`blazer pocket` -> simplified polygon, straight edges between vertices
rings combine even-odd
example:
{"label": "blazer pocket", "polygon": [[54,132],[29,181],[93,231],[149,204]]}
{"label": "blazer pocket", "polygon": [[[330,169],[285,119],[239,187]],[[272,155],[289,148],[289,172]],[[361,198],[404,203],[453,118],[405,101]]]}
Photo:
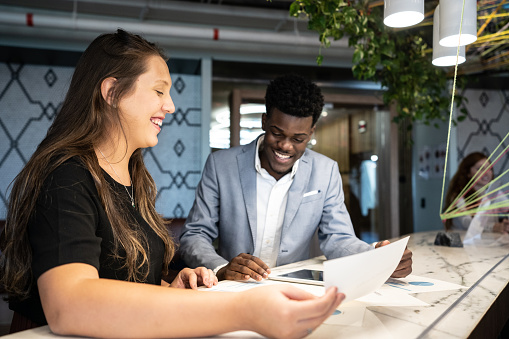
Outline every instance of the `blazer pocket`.
{"label": "blazer pocket", "polygon": [[311,191],[303,194],[303,198],[302,199],[301,204],[303,204],[320,199],[322,198],[323,194],[324,193],[320,190],[315,190],[317,191]]}

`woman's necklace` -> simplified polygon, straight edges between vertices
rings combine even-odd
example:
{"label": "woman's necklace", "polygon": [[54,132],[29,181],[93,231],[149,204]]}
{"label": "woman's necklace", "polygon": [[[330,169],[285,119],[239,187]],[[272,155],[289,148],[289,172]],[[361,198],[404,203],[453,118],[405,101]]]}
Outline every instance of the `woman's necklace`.
{"label": "woman's necklace", "polygon": [[130,194],[126,186],[125,185],[124,186],[120,177],[112,165],[107,159],[101,150],[98,147],[98,149],[105,161],[109,164],[111,168],[118,178],[124,187],[127,193],[130,198],[132,205],[133,209],[135,207],[134,194],[132,182],[130,179],[132,194]]}

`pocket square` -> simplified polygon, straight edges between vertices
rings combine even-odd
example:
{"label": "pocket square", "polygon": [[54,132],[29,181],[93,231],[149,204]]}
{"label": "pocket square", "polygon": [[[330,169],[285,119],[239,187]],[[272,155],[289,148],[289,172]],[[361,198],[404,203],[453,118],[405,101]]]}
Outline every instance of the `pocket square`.
{"label": "pocket square", "polygon": [[305,197],[317,194],[321,191],[319,190],[315,190],[308,192],[303,195],[303,197]]}

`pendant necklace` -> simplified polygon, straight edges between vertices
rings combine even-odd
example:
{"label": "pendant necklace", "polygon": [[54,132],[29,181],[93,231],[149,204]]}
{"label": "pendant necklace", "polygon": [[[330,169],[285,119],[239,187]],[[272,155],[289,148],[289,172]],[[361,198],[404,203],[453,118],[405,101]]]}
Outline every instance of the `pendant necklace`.
{"label": "pendant necklace", "polygon": [[124,187],[127,193],[130,198],[131,202],[133,208],[135,208],[134,196],[133,185],[131,179],[130,180],[132,194],[130,194],[126,186],[125,185],[124,186],[120,177],[112,165],[107,159],[101,150],[98,147],[98,149],[105,161],[109,164],[111,168],[118,178],[121,183]]}

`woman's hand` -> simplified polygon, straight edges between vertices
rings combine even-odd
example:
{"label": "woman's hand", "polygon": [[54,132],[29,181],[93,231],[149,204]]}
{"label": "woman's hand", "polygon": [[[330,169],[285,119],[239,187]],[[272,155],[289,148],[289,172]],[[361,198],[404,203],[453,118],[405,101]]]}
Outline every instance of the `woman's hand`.
{"label": "woman's hand", "polygon": [[245,291],[243,298],[247,307],[244,309],[247,315],[247,328],[271,338],[302,338],[308,335],[326,320],[346,297],[343,293],[337,293],[337,287],[329,288],[323,296],[318,297],[301,289],[288,284],[279,284],[262,287],[258,287]]}
{"label": "woman's hand", "polygon": [[194,269],[186,268],[180,271],[177,276],[170,285],[170,287],[179,288],[186,288],[197,289],[197,287],[202,285],[210,288],[218,283],[217,277],[215,275],[212,270],[208,269],[204,267],[199,267]]}
{"label": "woman's hand", "polygon": [[493,232],[504,233],[509,233],[509,221],[508,219],[504,219],[500,222],[496,222],[493,228]]}

